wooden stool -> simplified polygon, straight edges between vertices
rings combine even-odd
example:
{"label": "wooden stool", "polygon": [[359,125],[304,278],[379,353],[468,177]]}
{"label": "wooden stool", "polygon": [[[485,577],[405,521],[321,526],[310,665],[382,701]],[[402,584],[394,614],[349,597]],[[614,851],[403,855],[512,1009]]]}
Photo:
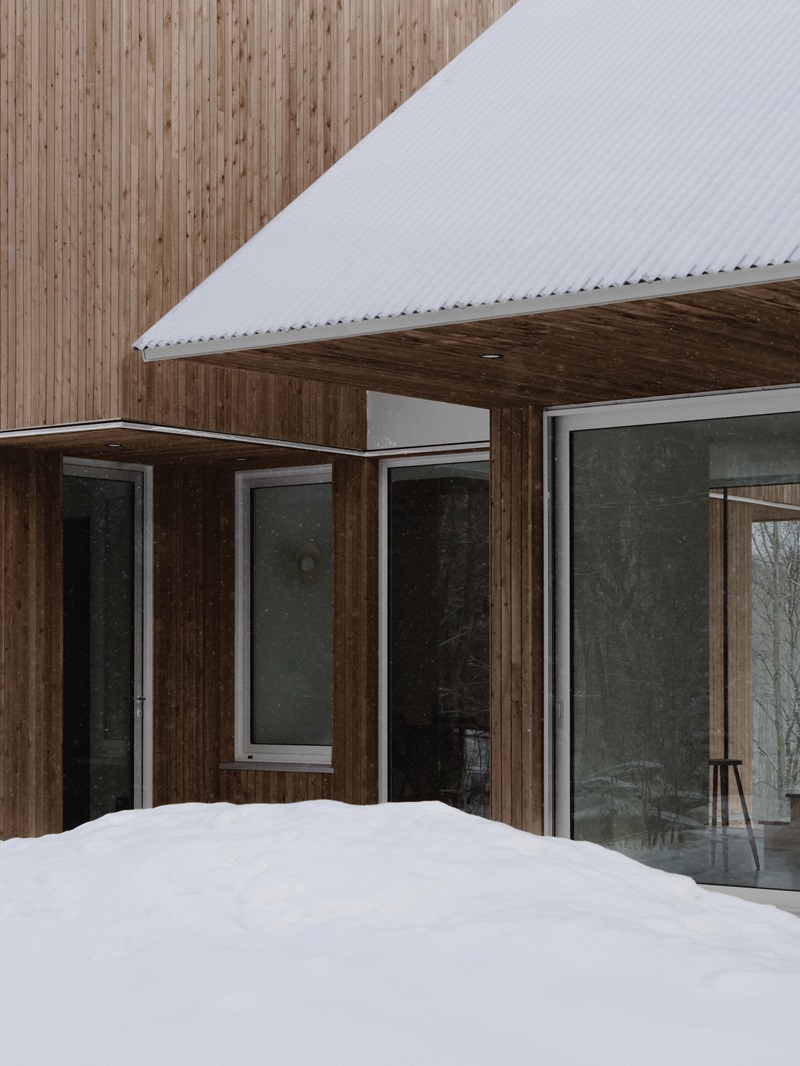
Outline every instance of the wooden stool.
{"label": "wooden stool", "polygon": [[718,798],[720,805],[724,870],[728,870],[728,844],[727,831],[729,827],[729,785],[728,772],[732,767],[756,869],[760,869],[760,865],[755,838],[743,790],[739,768],[744,760],[725,758],[711,758],[708,763],[713,768],[712,787],[712,821],[711,862],[714,867],[716,855]]}

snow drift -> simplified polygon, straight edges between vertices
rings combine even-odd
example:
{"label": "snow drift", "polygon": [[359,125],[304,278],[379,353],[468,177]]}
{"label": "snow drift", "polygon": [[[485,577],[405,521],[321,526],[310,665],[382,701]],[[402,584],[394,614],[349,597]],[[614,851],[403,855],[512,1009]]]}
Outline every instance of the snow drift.
{"label": "snow drift", "polygon": [[0,843],[1,1062],[6,1066],[168,1064],[340,1064],[441,1066],[479,1064],[696,1064],[795,1061],[800,990],[800,921],[777,910],[704,891],[687,878],[661,873],[591,844],[539,838],[432,803],[355,807],[321,801],[283,806],[182,805],[111,815],[60,836]]}

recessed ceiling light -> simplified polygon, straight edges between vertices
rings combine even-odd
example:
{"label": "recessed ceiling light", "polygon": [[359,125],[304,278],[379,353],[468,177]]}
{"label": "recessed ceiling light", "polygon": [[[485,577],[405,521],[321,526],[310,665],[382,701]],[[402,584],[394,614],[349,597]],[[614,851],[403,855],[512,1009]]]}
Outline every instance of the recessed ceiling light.
{"label": "recessed ceiling light", "polygon": [[486,353],[481,353],[480,358],[488,360],[495,360],[503,358],[500,353],[492,352],[484,352]]}
{"label": "recessed ceiling light", "polygon": [[106,446],[108,448],[120,448],[124,446],[120,443],[107,443]]}

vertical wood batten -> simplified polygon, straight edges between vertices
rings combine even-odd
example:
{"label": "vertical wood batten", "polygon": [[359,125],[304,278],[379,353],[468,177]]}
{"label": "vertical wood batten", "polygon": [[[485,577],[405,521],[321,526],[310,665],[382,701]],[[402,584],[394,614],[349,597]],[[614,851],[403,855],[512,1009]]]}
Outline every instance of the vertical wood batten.
{"label": "vertical wood batten", "polygon": [[[12,428],[118,417],[145,419],[155,413],[174,424],[222,429],[215,398],[229,392],[231,371],[211,369],[205,396],[199,396],[183,363],[147,367],[128,345],[511,5],[514,0],[385,0],[309,1],[303,5],[246,0],[220,7],[197,0],[129,0],[112,6],[99,0],[11,0],[0,5],[0,241],[0,428]],[[247,377],[249,390],[268,392],[267,375]],[[237,413],[223,415],[248,433]]]}
{"label": "vertical wood batten", "polygon": [[[364,390],[325,384],[295,383],[279,376],[177,363],[145,366],[129,343],[511,5],[512,0],[469,0],[474,18],[463,18],[464,0],[343,0],[340,5],[314,0],[302,5],[243,0],[219,9],[200,0],[128,0],[112,5],[96,0],[11,0],[0,5],[0,305],[0,429],[118,418],[361,448],[367,439]],[[219,774],[217,767],[233,727],[233,573],[232,480],[218,472],[169,467],[156,471],[155,800],[234,798],[280,800],[333,794],[360,802],[376,798],[376,727],[376,470],[354,460],[351,485],[336,506],[351,561],[337,599],[336,642],[346,650],[337,674],[337,755],[346,771],[332,775]],[[3,832],[39,833],[61,826],[61,584],[60,459],[19,456],[0,460],[3,566],[0,693],[3,771],[0,792]]]}
{"label": "vertical wood batten", "polygon": [[334,463],[334,769],[333,796],[356,804],[377,802],[378,774],[377,734],[378,730],[378,465],[376,460],[346,459]]}
{"label": "vertical wood batten", "polygon": [[154,728],[155,743],[154,792],[155,803],[198,801],[219,800],[220,716],[227,715],[233,723],[233,534],[227,517],[233,513],[233,476],[213,469],[178,465],[157,467],[154,476]]}
{"label": "vertical wood batten", "polygon": [[[239,770],[220,770],[220,798],[233,802],[291,802],[317,798],[331,798],[354,803],[377,802],[377,567],[378,545],[377,516],[378,473],[376,461],[356,459],[335,460],[333,474],[334,518],[334,591],[333,774]],[[219,606],[226,633],[219,643],[230,651],[230,688],[223,693],[219,719],[220,750],[223,763],[234,759],[233,661],[233,599],[230,593]],[[233,543],[229,547],[232,559]]]}
{"label": "vertical wood batten", "polygon": [[233,760],[234,698],[234,475],[196,467],[172,466],[156,467],[154,490],[155,559],[155,659],[154,700],[156,758],[154,792],[157,803],[223,799],[239,802],[280,802],[316,798],[334,798],[361,803],[377,800],[377,462],[348,458],[334,462],[334,774],[219,770],[219,763]]}
{"label": "vertical wood batten", "polygon": [[543,596],[542,412],[534,407],[496,408],[491,413],[491,517],[492,535],[491,584],[491,689],[492,753],[491,771],[492,817],[529,831],[543,831]]}
{"label": "vertical wood batten", "polygon": [[0,791],[0,837],[31,836],[60,831],[62,825],[61,754],[62,721],[61,692],[62,637],[61,632],[62,535],[61,524],[61,457],[0,449],[0,550],[2,557],[0,584],[0,756],[2,760]]}

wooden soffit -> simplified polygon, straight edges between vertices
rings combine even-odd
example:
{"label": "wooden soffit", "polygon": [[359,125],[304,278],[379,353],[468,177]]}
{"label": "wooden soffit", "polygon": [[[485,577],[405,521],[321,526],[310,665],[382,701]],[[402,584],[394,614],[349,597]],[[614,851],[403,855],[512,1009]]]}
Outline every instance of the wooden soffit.
{"label": "wooden soffit", "polygon": [[758,285],[420,329],[196,357],[198,361],[420,397],[487,407],[514,404],[556,405],[686,393],[783,385],[800,382],[800,280]]}
{"label": "wooden soffit", "polygon": [[54,452],[70,458],[142,464],[213,465],[217,468],[244,469],[331,461],[329,454],[307,448],[294,448],[263,440],[180,432],[166,427],[161,430],[145,425],[103,423],[96,425],[86,424],[80,427],[53,427],[46,430],[23,430],[0,434],[0,449],[24,449],[28,451]]}

